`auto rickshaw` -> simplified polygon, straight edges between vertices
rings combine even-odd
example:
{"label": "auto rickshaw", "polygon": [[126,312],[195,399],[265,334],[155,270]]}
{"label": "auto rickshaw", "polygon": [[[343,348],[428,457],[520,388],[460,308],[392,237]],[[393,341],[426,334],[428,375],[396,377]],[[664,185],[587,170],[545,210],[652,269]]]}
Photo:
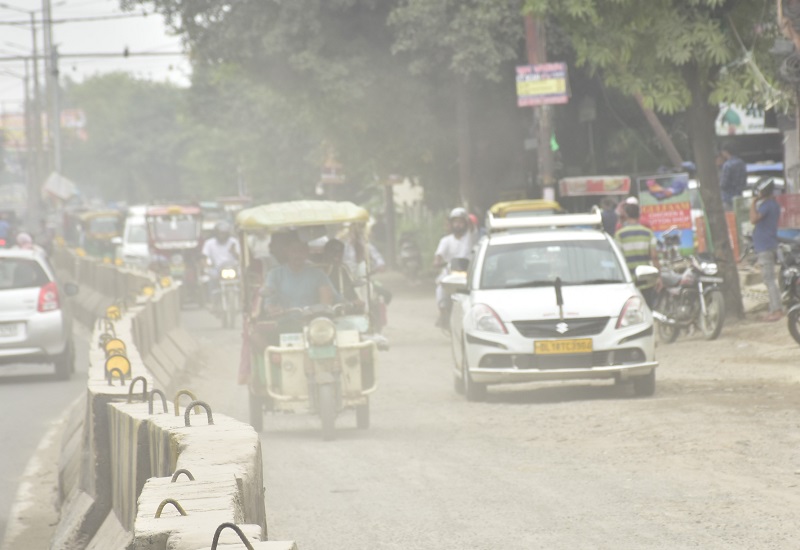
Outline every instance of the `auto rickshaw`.
{"label": "auto rickshaw", "polygon": [[181,304],[192,303],[202,306],[204,294],[200,280],[203,268],[201,231],[202,227],[201,209],[197,206],[179,205],[160,205],[146,207],[145,214],[151,259],[151,269],[160,275],[167,276],[181,283]]}
{"label": "auto rickshaw", "polygon": [[83,212],[78,215],[79,227],[79,246],[85,250],[88,255],[100,258],[114,259],[116,248],[115,240],[121,235],[122,213],[116,210],[91,210]]}
{"label": "auto rickshaw", "polygon": [[[370,422],[369,396],[377,389],[376,377],[378,344],[382,339],[371,326],[370,297],[365,295],[356,310],[335,306],[317,306],[283,312],[295,317],[267,316],[262,309],[253,308],[264,281],[266,268],[278,260],[258,254],[259,243],[268,237],[274,241],[280,232],[297,231],[304,241],[319,243],[347,231],[365,241],[369,212],[349,202],[321,201],[296,201],[259,206],[241,211],[236,217],[236,228],[241,243],[244,279],[244,341],[239,382],[249,386],[249,415],[252,426],[258,431],[262,430],[264,411],[318,414],[321,420],[323,439],[334,439],[336,417],[346,409],[355,409],[357,429],[368,429]],[[365,279],[354,284],[366,294],[370,294],[369,269],[365,269]]]}

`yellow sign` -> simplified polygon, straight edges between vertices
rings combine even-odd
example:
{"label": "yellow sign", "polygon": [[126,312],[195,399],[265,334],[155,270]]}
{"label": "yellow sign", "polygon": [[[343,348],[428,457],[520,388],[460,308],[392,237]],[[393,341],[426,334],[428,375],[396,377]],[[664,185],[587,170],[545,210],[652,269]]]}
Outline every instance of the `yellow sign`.
{"label": "yellow sign", "polygon": [[593,351],[593,343],[590,337],[585,339],[561,340],[552,340],[536,341],[534,344],[534,352],[537,354],[548,355],[567,354],[590,353]]}
{"label": "yellow sign", "polygon": [[130,363],[128,359],[123,355],[112,355],[107,359],[105,364],[106,372],[110,372],[114,369],[118,369],[125,377],[130,371]]}
{"label": "yellow sign", "polygon": [[154,295],[155,291],[154,287],[149,285],[142,288],[142,294],[147,297],[150,297]]}

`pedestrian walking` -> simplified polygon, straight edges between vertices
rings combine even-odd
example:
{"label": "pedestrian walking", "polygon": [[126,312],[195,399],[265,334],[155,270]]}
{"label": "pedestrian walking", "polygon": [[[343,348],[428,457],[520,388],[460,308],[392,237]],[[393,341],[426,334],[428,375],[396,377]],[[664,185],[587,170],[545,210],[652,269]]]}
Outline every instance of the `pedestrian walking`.
{"label": "pedestrian walking", "polygon": [[781,297],[776,278],[776,257],[778,246],[778,226],[781,209],[774,196],[774,180],[770,178],[759,183],[755,188],[756,195],[752,201],[750,209],[750,221],[755,225],[752,236],[753,242],[753,248],[760,266],[763,280],[767,288],[769,300],[769,311],[761,320],[768,322],[779,321],[783,315]]}
{"label": "pedestrian walking", "polygon": [[617,229],[617,224],[619,220],[619,217],[616,211],[617,206],[614,200],[609,197],[604,197],[601,202],[601,213],[602,225],[605,232],[613,236]]}
{"label": "pedestrian walking", "polygon": [[[631,274],[635,274],[635,268],[641,265],[651,265],[660,270],[660,265],[657,248],[657,243],[654,232],[639,222],[640,208],[638,204],[627,203],[623,206],[625,210],[625,217],[622,228],[617,231],[615,237],[622,251]],[[649,308],[653,309],[662,284],[660,276],[655,282],[636,283]]]}

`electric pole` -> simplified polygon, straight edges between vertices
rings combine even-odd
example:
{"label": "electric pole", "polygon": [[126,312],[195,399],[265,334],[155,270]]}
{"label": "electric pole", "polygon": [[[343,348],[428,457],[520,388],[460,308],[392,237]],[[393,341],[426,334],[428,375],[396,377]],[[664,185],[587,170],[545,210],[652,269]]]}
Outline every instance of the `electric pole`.
{"label": "electric pole", "polygon": [[[555,200],[555,189],[554,166],[551,145],[552,132],[551,109],[549,105],[542,105],[533,109],[534,124],[536,128],[538,182],[542,192],[542,198],[546,200]],[[529,15],[525,17],[526,47],[528,63],[532,65],[543,64],[547,62],[546,45],[546,34],[544,22]]]}

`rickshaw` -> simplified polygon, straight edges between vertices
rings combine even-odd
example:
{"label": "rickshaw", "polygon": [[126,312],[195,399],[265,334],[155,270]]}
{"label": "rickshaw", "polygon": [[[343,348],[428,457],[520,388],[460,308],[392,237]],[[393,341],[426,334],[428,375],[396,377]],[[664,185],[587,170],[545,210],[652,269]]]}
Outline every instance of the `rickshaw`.
{"label": "rickshaw", "polygon": [[91,210],[78,214],[79,228],[79,244],[90,256],[113,259],[115,255],[116,247],[114,240],[119,237],[122,221],[122,212],[115,210]]}
{"label": "rickshaw", "polygon": [[240,211],[236,219],[236,229],[241,241],[244,279],[244,340],[239,382],[249,386],[249,421],[257,431],[262,431],[264,411],[314,414],[321,418],[323,439],[334,439],[336,418],[344,409],[355,409],[357,429],[368,429],[370,424],[369,397],[377,388],[376,377],[378,344],[383,338],[371,327],[369,269],[365,269],[365,279],[354,283],[363,293],[359,310],[346,311],[343,307],[316,306],[287,312],[296,315],[294,326],[280,318],[266,316],[262,310],[252,311],[266,273],[265,264],[276,261],[263,257],[259,259],[253,254],[258,248],[255,238],[264,239],[266,234],[274,241],[280,232],[296,231],[304,241],[318,243],[346,231],[366,242],[366,225],[370,217],[366,210],[349,202],[325,201],[297,201],[264,205]]}
{"label": "rickshaw", "polygon": [[202,220],[201,211],[198,206],[176,205],[147,206],[145,213],[150,252],[152,260],[151,269],[161,275],[168,276],[181,283],[181,304],[189,302],[202,306],[204,294],[200,280],[202,271],[202,242],[201,238]]}

